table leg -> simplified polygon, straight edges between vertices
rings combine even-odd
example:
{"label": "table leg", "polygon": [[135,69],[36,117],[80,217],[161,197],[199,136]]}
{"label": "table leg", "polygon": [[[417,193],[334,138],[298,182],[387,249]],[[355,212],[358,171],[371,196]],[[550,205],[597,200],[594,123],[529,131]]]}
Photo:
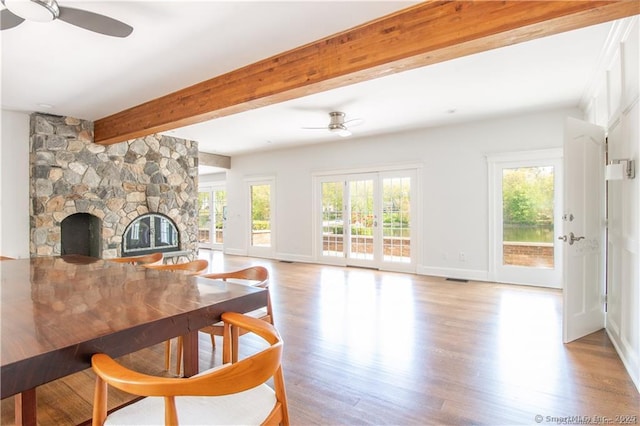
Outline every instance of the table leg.
{"label": "table leg", "polygon": [[16,426],[26,425],[33,426],[37,426],[37,418],[36,414],[37,410],[36,389],[34,388],[15,395],[15,422]]}
{"label": "table leg", "polygon": [[183,336],[183,349],[184,377],[189,377],[199,373],[198,338],[198,330],[189,333]]}

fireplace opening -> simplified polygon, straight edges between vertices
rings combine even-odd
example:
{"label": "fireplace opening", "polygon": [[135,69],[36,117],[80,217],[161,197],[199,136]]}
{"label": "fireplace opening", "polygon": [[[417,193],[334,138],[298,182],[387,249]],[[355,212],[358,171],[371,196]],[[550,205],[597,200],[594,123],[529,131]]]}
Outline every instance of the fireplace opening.
{"label": "fireplace opening", "polygon": [[74,254],[101,258],[101,220],[96,216],[86,213],[76,213],[65,218],[61,223],[61,255],[68,255]]}
{"label": "fireplace opening", "polygon": [[180,251],[179,233],[175,224],[169,217],[158,213],[150,213],[139,216],[126,227],[122,243],[122,256],[124,257],[159,252],[163,252]]}

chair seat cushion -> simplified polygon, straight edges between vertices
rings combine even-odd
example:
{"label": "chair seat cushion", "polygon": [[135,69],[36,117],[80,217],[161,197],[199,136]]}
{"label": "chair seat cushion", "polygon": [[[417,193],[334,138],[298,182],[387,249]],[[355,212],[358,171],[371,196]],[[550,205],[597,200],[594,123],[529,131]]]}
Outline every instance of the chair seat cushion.
{"label": "chair seat cushion", "polygon": [[[276,404],[275,392],[268,385],[264,384],[257,387],[237,394],[213,397],[203,396],[186,396],[176,397],[176,406],[180,425],[259,425],[264,421]],[[115,411],[107,417],[105,425],[164,425],[164,399],[160,397],[147,397],[139,401]]]}

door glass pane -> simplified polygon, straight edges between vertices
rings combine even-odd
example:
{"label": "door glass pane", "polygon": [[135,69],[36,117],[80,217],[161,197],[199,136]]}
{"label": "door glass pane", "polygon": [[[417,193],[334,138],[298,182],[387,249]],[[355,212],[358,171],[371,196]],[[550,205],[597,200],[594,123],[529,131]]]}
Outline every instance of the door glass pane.
{"label": "door glass pane", "polygon": [[213,195],[214,201],[214,228],[215,238],[214,242],[218,244],[223,244],[223,236],[224,222],[226,219],[226,190],[214,190]]}
{"label": "door glass pane", "polygon": [[503,264],[507,265],[542,268],[554,268],[554,262],[554,166],[549,166],[539,167],[504,168],[502,178],[503,226]]}
{"label": "door glass pane", "polygon": [[411,179],[408,177],[398,177],[396,178],[385,178],[382,183],[383,191],[383,255],[385,261],[390,262],[411,263],[410,242],[410,185]]}
{"label": "door glass pane", "polygon": [[349,253],[349,257],[353,259],[373,260],[374,248],[373,236],[375,218],[373,196],[373,180],[349,181],[350,221],[350,236],[351,234]]}
{"label": "door glass pane", "polygon": [[270,184],[264,184],[262,185],[251,185],[251,213],[252,217],[251,240],[251,245],[261,247],[271,247],[270,200]]}
{"label": "door glass pane", "polygon": [[178,243],[178,236],[177,232],[175,228],[166,218],[158,216],[154,216],[154,247],[175,247]]}
{"label": "door glass pane", "polygon": [[321,184],[322,202],[322,227],[323,249],[323,255],[333,257],[344,257],[343,239],[344,235],[343,210],[343,204],[344,182],[324,182]]}
{"label": "door glass pane", "polygon": [[208,191],[206,192],[199,192],[198,207],[198,242],[206,244],[211,243],[210,232],[210,217],[211,195]]}

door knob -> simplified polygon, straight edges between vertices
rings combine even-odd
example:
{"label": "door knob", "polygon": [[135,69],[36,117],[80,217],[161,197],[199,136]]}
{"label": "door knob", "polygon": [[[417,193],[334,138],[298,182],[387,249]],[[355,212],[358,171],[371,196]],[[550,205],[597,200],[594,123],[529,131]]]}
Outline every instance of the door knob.
{"label": "door knob", "polygon": [[558,240],[561,240],[565,242],[567,241],[567,236],[565,235],[561,236],[560,237],[559,235]]}
{"label": "door knob", "polygon": [[572,233],[574,232],[570,232],[569,237],[569,244],[572,245],[575,243],[573,242],[579,241],[585,238],[584,236],[577,237]]}

